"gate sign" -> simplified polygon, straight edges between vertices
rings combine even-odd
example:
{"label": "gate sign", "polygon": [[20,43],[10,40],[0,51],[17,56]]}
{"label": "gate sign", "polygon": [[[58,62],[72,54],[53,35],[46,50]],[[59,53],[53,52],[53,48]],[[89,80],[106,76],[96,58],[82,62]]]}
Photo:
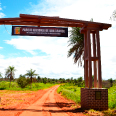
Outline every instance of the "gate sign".
{"label": "gate sign", "polygon": [[68,28],[64,28],[52,27],[37,27],[23,26],[12,26],[12,35],[16,35],[29,36],[46,36],[61,37],[68,37]]}

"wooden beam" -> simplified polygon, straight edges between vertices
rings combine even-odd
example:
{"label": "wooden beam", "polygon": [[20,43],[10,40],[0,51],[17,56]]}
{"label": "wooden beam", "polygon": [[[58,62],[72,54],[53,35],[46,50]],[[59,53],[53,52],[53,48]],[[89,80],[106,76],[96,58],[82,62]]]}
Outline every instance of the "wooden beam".
{"label": "wooden beam", "polygon": [[0,22],[0,25],[4,25],[2,24],[9,25],[27,25],[36,26],[40,25],[41,26],[57,26],[70,27],[79,27],[81,25],[73,24],[60,24],[46,23],[38,23],[34,22],[36,23],[32,22]]}
{"label": "wooden beam", "polygon": [[59,21],[72,22],[78,23],[82,25],[85,24],[90,24],[94,26],[94,27],[98,26],[98,25],[104,29],[104,28],[107,29],[112,26],[110,25],[112,24],[101,23],[88,21],[80,20],[70,19],[55,17],[42,16],[36,15],[30,15],[24,14],[20,14],[20,17],[25,18],[35,18],[39,19],[37,18],[42,19],[55,19]]}
{"label": "wooden beam", "polygon": [[101,70],[101,61],[100,48],[100,41],[99,34],[99,30],[96,31],[97,47],[97,54],[99,59],[98,62],[98,87],[101,88],[102,88],[102,83]]}
{"label": "wooden beam", "polygon": [[91,57],[91,41],[90,34],[90,30],[87,30],[87,36],[88,50],[88,61],[89,75],[89,88],[92,88],[92,63],[91,60],[92,62]]}

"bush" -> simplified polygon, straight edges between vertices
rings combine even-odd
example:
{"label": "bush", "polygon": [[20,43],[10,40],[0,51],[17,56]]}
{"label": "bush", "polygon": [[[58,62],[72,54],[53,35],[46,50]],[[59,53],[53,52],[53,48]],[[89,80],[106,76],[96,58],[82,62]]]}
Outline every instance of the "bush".
{"label": "bush", "polygon": [[26,78],[21,76],[21,78],[20,76],[17,80],[18,85],[22,88],[25,88],[28,84],[28,82]]}

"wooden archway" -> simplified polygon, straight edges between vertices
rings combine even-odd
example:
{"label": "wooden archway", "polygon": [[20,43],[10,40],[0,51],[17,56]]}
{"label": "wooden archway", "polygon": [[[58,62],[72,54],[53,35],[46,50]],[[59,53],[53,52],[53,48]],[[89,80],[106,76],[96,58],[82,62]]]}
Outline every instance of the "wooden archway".
{"label": "wooden archway", "polygon": [[[20,14],[20,17],[14,18],[0,18],[0,25],[4,25],[2,24],[9,25],[20,25],[37,26],[51,26],[68,27],[81,27],[81,28],[80,32],[84,34],[84,62],[85,66],[84,69],[85,87],[90,88],[92,88],[92,60],[94,63],[94,87],[97,88],[102,88],[102,84],[101,69],[101,63],[100,46],[100,40],[99,31],[101,31],[105,29],[107,30],[110,26],[111,28],[111,24],[101,23],[88,21],[80,20],[69,19],[56,17],[52,17],[44,16],[34,15]],[[93,39],[93,57],[91,54],[91,41]],[[98,85],[97,82],[97,75],[98,77]],[[91,33],[92,35],[92,39],[91,38]]]}

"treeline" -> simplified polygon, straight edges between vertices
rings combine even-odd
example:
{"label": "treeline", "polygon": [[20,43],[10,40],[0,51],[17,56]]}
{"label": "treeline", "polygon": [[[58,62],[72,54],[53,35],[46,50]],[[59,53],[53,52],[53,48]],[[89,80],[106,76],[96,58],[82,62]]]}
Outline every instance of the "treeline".
{"label": "treeline", "polygon": [[[12,79],[13,82],[17,82],[18,84],[21,88],[25,88],[28,84],[37,83],[42,83],[47,84],[45,83],[57,84],[66,83],[70,83],[77,86],[82,87],[84,87],[84,81],[82,77],[76,78],[78,79],[73,79],[73,77],[67,79],[63,78],[55,79],[56,78],[51,78],[36,76],[38,77],[32,77],[32,81],[30,78],[31,77],[26,77],[26,75],[20,75],[19,78]],[[0,81],[10,81],[10,79],[5,77],[6,78],[0,78]]]}

